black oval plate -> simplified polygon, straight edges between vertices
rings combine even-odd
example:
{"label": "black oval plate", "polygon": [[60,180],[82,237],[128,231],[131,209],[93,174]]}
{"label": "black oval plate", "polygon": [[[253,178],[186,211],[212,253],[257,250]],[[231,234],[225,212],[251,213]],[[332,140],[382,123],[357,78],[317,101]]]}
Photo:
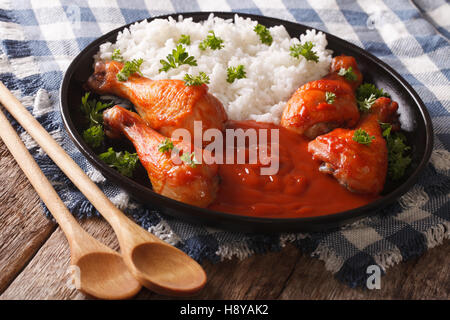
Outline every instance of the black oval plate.
{"label": "black oval plate", "polygon": [[[189,222],[217,227],[235,231],[256,232],[272,232],[317,231],[349,223],[359,218],[373,214],[405,193],[413,186],[419,174],[428,162],[433,147],[433,128],[427,109],[415,91],[401,76],[385,63],[364,50],[346,41],[327,33],[328,48],[332,50],[334,55],[344,54],[354,56],[364,76],[365,82],[370,82],[390,93],[393,99],[399,103],[401,116],[402,127],[408,130],[406,134],[409,143],[412,147],[412,162],[403,180],[396,183],[387,182],[381,198],[365,206],[339,213],[317,217],[297,218],[263,218],[244,216],[214,211],[185,204],[160,195],[152,191],[145,170],[141,167],[133,179],[127,178],[105,164],[95,154],[104,150],[93,150],[82,140],[81,133],[84,127],[79,108],[83,90],[82,86],[93,71],[93,56],[99,50],[99,45],[107,41],[114,42],[119,31],[131,26],[127,24],[104,35],[91,43],[72,61],[65,74],[60,91],[60,107],[65,126],[75,144],[93,165],[106,177],[127,191],[134,197],[142,202],[158,208],[163,213],[180,218]],[[243,17],[248,17],[266,26],[284,25],[291,37],[297,37],[302,33],[311,28],[300,24],[263,16],[238,13]],[[194,12],[192,13],[180,13],[185,17],[192,17],[195,22],[206,20],[211,12]],[[113,145],[119,150],[127,149],[134,150],[129,142],[107,141],[107,145]],[[213,12],[216,16],[228,19],[232,19],[236,13]],[[179,14],[171,14],[148,19],[172,17],[176,19]]]}

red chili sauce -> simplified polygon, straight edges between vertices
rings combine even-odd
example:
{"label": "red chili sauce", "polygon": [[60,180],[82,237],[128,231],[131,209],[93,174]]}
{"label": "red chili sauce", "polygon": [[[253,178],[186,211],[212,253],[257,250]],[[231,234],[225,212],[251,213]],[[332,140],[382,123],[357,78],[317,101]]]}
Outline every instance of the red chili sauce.
{"label": "red chili sauce", "polygon": [[[252,121],[230,121],[226,128],[241,128],[245,130],[249,128],[264,129],[279,129],[279,169],[277,175],[260,175],[261,164],[220,164],[219,175],[221,180],[218,194],[216,200],[208,207],[213,210],[248,216],[286,218],[320,216],[344,211],[365,205],[375,200],[378,196],[372,196],[356,194],[349,191],[344,187],[332,176],[319,171],[320,162],[313,160],[311,155],[307,150],[308,140],[297,134],[277,125]],[[270,143],[270,133],[268,139]]]}

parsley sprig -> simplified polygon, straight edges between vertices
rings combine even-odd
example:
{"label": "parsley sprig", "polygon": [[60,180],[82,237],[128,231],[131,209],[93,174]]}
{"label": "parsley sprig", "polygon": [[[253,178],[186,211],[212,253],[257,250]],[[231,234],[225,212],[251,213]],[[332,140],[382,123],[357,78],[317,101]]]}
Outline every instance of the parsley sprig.
{"label": "parsley sprig", "polygon": [[368,83],[364,83],[357,88],[356,93],[356,97],[359,109],[362,111],[369,111],[372,106],[376,100],[380,97],[389,97],[390,95],[382,90],[384,89],[379,89],[373,84]]}
{"label": "parsley sprig", "polygon": [[99,158],[110,166],[118,170],[122,174],[128,177],[132,177],[134,169],[135,169],[139,159],[136,153],[129,153],[128,151],[120,152],[115,152],[111,146],[106,152],[99,154]]}
{"label": "parsley sprig", "polygon": [[194,152],[188,153],[186,152],[181,155],[180,159],[188,165],[192,167],[193,168],[195,168],[197,164],[200,164],[195,157],[195,153]]}
{"label": "parsley sprig", "polygon": [[293,45],[290,48],[290,55],[295,58],[299,59],[301,55],[309,61],[313,61],[317,63],[319,61],[319,57],[318,57],[316,52],[312,50],[314,46],[313,42],[308,41],[303,44],[299,44]]}
{"label": "parsley sprig", "polygon": [[368,145],[372,144],[371,143],[375,138],[375,136],[369,136],[369,134],[364,130],[360,128],[356,130],[355,131],[352,139],[357,142],[361,144]]}
{"label": "parsley sprig", "polygon": [[189,56],[189,53],[187,53],[184,47],[180,43],[176,48],[172,50],[172,53],[167,55],[166,60],[161,59],[160,62],[162,64],[162,68],[159,69],[159,72],[164,71],[168,72],[167,71],[172,68],[174,69],[184,64],[190,65],[193,66],[197,66],[197,62],[193,56]]}
{"label": "parsley sprig", "polygon": [[171,151],[173,148],[174,150],[174,145],[172,141],[168,138],[167,137],[164,141],[159,144],[158,149],[159,152],[163,153]]}
{"label": "parsley sprig", "polygon": [[232,83],[237,79],[241,79],[246,77],[246,74],[245,69],[243,65],[239,65],[236,67],[228,67],[227,70],[227,82]]}
{"label": "parsley sprig", "polygon": [[82,134],[84,141],[94,148],[99,148],[104,140],[104,137],[103,126],[99,124],[89,127],[88,129],[84,130]]}
{"label": "parsley sprig", "polygon": [[[171,152],[172,150],[178,153],[181,151],[176,147],[175,147],[172,141],[168,138],[165,139],[165,140],[158,145],[158,151],[162,153]],[[193,168],[195,168],[197,164],[200,164],[195,157],[195,152],[187,153],[189,152],[183,152],[183,153],[180,157],[181,160],[185,163]]]}
{"label": "parsley sprig", "polygon": [[358,106],[360,110],[361,111],[366,112],[370,110],[372,106],[375,102],[377,98],[376,97],[374,94],[371,94],[368,98],[364,98],[364,100],[357,100]]}
{"label": "parsley sprig", "polygon": [[127,81],[130,76],[135,73],[142,75],[140,71],[140,67],[143,63],[143,59],[141,58],[139,59],[134,59],[131,61],[126,61],[122,69],[118,72],[116,76],[117,80],[123,82],[123,81]]}
{"label": "parsley sprig", "polygon": [[123,56],[121,54],[120,49],[115,49],[112,54],[112,55],[111,59],[119,62],[123,62],[124,60]]}
{"label": "parsley sprig", "polygon": [[338,75],[341,76],[345,77],[347,80],[351,81],[355,81],[357,80],[357,76],[354,72],[352,68],[353,67],[350,67],[346,69],[344,68],[340,68],[339,72],[338,70]]}
{"label": "parsley sprig", "polygon": [[386,141],[388,152],[388,177],[393,180],[398,180],[404,175],[406,170],[410,164],[412,160],[408,153],[411,148],[407,145],[406,138],[402,133],[398,132],[391,133],[392,125],[388,123],[380,123],[381,127],[383,131],[382,134]]}
{"label": "parsley sprig", "polygon": [[180,38],[177,43],[180,44],[190,45],[191,43],[190,35],[181,34]]}
{"label": "parsley sprig", "polygon": [[97,125],[103,123],[103,120],[102,111],[112,105],[111,103],[103,103],[94,99],[89,100],[90,92],[87,92],[81,99],[81,109],[84,114],[88,117],[89,122],[89,126]]}
{"label": "parsley sprig", "polygon": [[199,75],[195,76],[193,76],[189,74],[185,74],[184,79],[186,87],[187,86],[198,86],[204,84],[208,84],[210,83],[210,79],[208,75],[207,76],[205,72],[199,72]]}
{"label": "parsley sprig", "polygon": [[111,103],[103,103],[94,99],[89,100],[90,92],[87,92],[81,99],[81,109],[87,118],[89,122],[89,127],[83,131],[82,135],[84,140],[91,146],[95,148],[99,147],[102,143],[104,139],[102,111],[107,108],[111,106]]}
{"label": "parsley sprig", "polygon": [[259,35],[260,39],[263,44],[271,45],[273,41],[273,39],[271,35],[269,30],[263,25],[259,24],[257,24],[253,30]]}
{"label": "parsley sprig", "polygon": [[199,45],[199,49],[203,50],[203,51],[207,49],[208,47],[212,49],[213,50],[219,50],[223,48],[224,47],[222,38],[216,37],[216,36],[213,30],[210,30],[208,35]]}
{"label": "parsley sprig", "polygon": [[329,104],[333,104],[335,100],[336,96],[333,92],[326,92],[325,95],[326,102]]}

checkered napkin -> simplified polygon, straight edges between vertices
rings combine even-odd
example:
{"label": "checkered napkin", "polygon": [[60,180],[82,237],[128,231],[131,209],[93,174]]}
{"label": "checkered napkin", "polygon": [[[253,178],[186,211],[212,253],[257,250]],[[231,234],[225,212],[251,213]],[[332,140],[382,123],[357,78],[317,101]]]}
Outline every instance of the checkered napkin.
{"label": "checkered napkin", "polygon": [[[222,0],[210,1],[180,0],[88,1],[0,0],[0,80],[28,106],[34,115],[71,156],[104,191],[119,208],[125,211],[140,224],[166,241],[179,247],[197,260],[209,259],[215,261],[236,256],[240,258],[270,250],[278,250],[289,242],[325,262],[326,268],[335,274],[337,278],[351,286],[363,285],[367,277],[367,266],[378,265],[383,272],[391,265],[420,254],[450,237],[450,152],[450,61],[449,28],[450,6],[445,0],[389,1],[376,0],[346,1],[322,0],[307,1],[287,0]],[[71,61],[82,49],[99,36],[121,25],[156,15],[179,12],[212,10],[254,13],[299,22],[337,35],[369,51],[397,70],[417,91],[425,103],[432,117],[435,130],[435,144],[431,161],[415,186],[395,203],[374,216],[337,230],[319,233],[263,235],[235,233],[193,225],[160,214],[152,208],[135,202],[123,191],[109,182],[87,162],[66,135],[58,109],[58,91],[64,72]],[[23,140],[72,212],[78,216],[90,216],[98,214],[91,205],[22,129],[16,126]]]}

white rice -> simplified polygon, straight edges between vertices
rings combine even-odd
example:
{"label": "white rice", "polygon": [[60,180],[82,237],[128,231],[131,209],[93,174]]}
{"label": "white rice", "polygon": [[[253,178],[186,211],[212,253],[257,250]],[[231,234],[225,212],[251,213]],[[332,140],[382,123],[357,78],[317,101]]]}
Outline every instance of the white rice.
{"label": "white rice", "polygon": [[[216,96],[223,104],[230,119],[237,120],[252,120],[279,123],[282,111],[287,101],[299,86],[307,82],[318,79],[327,74],[331,62],[332,52],[326,49],[327,41],[324,33],[310,30],[296,38],[291,38],[283,25],[268,28],[273,38],[271,46],[261,43],[259,37],[253,30],[258,21],[235,16],[234,22],[210,15],[206,21],[199,23],[193,22],[191,18],[184,19],[181,15],[178,20],[170,19],[159,19],[134,24],[119,34],[116,43],[104,43],[95,59],[110,59],[113,51],[119,48],[125,60],[144,58],[141,70],[144,76],[153,79],[183,79],[186,73],[197,75],[201,70],[210,77],[209,92]],[[182,34],[190,35],[191,45],[185,46],[187,52],[195,57],[198,66],[183,65],[167,72],[158,72],[162,66],[160,62],[177,47],[177,42]],[[319,62],[308,61],[302,56],[298,59],[291,57],[289,49],[291,45],[311,41],[319,58]],[[214,31],[216,36],[224,40],[224,47],[219,50],[207,49],[203,51],[198,48],[199,43],[206,38],[210,30]],[[228,67],[235,67],[241,64],[245,66],[246,78],[236,80],[231,84],[226,81]]]}

